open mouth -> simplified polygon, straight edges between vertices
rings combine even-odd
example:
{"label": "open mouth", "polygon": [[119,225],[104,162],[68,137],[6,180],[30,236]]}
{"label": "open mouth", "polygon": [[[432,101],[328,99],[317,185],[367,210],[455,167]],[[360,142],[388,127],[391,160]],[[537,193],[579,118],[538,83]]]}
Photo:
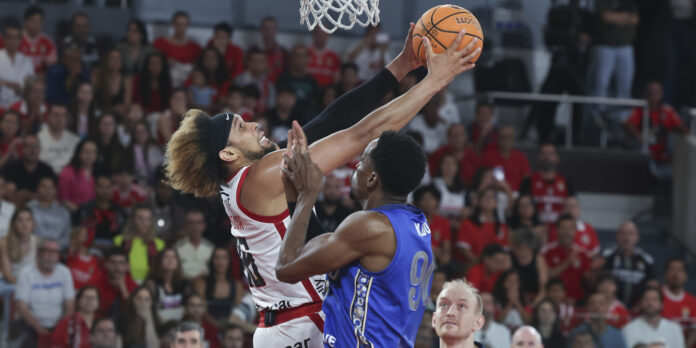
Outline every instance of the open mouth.
{"label": "open mouth", "polygon": [[258,139],[259,144],[263,146],[270,144],[270,140],[263,135],[264,134],[263,131],[260,135],[260,137]]}

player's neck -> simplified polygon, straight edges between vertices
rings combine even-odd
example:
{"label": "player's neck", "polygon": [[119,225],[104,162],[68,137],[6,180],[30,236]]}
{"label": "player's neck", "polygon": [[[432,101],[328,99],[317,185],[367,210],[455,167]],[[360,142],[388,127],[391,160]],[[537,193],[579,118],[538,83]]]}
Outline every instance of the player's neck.
{"label": "player's neck", "polygon": [[373,195],[369,196],[367,200],[363,202],[363,208],[367,210],[372,209],[391,204],[405,204],[406,198],[404,197],[391,195],[384,193],[374,193]]}
{"label": "player's neck", "polygon": [[467,339],[463,340],[452,339],[450,340],[442,339],[441,337],[440,342],[440,348],[475,348],[476,346],[474,343],[474,337],[472,333]]}

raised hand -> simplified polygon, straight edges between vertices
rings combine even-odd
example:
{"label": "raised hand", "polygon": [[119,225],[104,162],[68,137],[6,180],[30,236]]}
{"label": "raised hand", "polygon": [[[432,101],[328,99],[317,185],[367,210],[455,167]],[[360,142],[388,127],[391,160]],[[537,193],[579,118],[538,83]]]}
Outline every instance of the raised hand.
{"label": "raised hand", "polygon": [[291,191],[288,186],[294,187],[294,193],[298,196],[306,195],[315,199],[321,189],[322,179],[322,173],[319,167],[312,160],[307,147],[307,139],[302,129],[296,121],[295,121],[289,135],[288,147],[290,151],[286,150],[283,156],[284,163],[281,167],[283,177],[283,181],[286,186],[286,198]]}
{"label": "raised hand", "polygon": [[468,71],[474,68],[475,64],[469,62],[478,54],[481,49],[474,47],[478,38],[474,38],[467,46],[460,50],[458,48],[466,33],[463,29],[458,35],[452,45],[446,50],[438,55],[433,51],[430,39],[424,36],[423,41],[427,56],[427,61],[428,75],[427,77],[437,82],[443,88],[447,85],[459,74],[463,72]]}

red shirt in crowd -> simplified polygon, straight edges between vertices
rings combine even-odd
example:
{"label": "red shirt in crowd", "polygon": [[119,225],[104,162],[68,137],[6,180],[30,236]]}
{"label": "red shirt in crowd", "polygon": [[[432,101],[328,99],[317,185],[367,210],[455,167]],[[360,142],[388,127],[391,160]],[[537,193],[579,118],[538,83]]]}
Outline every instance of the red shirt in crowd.
{"label": "red shirt in crowd", "polygon": [[[21,123],[24,124],[25,122],[34,121],[29,119],[28,111],[29,112],[27,103],[23,99],[10,105],[9,109],[18,112],[20,116]],[[41,123],[45,122],[49,111],[49,106],[47,103],[43,103],[39,108],[40,118],[37,122]]]}
{"label": "red shirt in crowd", "polygon": [[327,49],[320,50],[312,46],[309,49],[309,61],[307,67],[307,72],[312,75],[320,87],[323,88],[334,83],[334,80],[340,70],[341,64],[340,58],[333,50]]}
{"label": "red shirt in crowd", "polygon": [[492,243],[496,243],[502,246],[509,246],[507,226],[503,223],[500,223],[498,231],[496,231],[496,224],[493,222],[484,222],[479,226],[470,219],[467,219],[462,222],[457,239],[457,246],[470,250],[477,258],[480,254],[485,246]]}
{"label": "red shirt in crowd", "polygon": [[[572,298],[578,301],[584,298],[585,294],[582,283],[585,273],[590,270],[591,261],[587,252],[583,249],[574,246],[578,251],[578,258],[566,268],[559,276],[564,283],[568,297]],[[549,244],[542,249],[542,253],[550,269],[557,267],[569,257],[570,249],[566,249],[557,242]]]}
{"label": "red shirt in crowd", "polygon": [[609,307],[607,313],[607,323],[617,328],[621,328],[631,320],[631,315],[627,308],[618,300],[615,299]]}
{"label": "red shirt in crowd", "polygon": [[178,44],[171,42],[168,38],[160,37],[155,40],[152,46],[160,51],[169,59],[171,59],[181,63],[193,63],[202,52],[202,48],[194,41],[190,40],[184,44]]}
{"label": "red shirt in crowd", "polygon": [[132,81],[133,97],[133,101],[138,104],[142,105],[143,108],[146,114],[155,112],[164,111],[165,101],[160,94],[159,90],[151,89],[149,98],[146,104],[145,98],[140,90],[139,76],[134,74]]}
{"label": "red shirt in crowd", "polygon": [[131,207],[138,203],[146,202],[147,198],[147,192],[140,186],[134,183],[132,183],[128,192],[121,192],[118,188],[114,189],[112,197],[112,202],[122,208],[126,209]]}
{"label": "red shirt in crowd", "polygon": [[66,266],[70,269],[74,283],[75,289],[78,290],[87,285],[94,284],[98,281],[102,271],[100,265],[99,260],[95,255],[91,254],[85,256],[81,254],[69,253],[66,259]]}
{"label": "red shirt in crowd", "polygon": [[[683,122],[672,107],[668,105],[664,105],[658,110],[650,110],[649,115],[650,119],[649,134],[649,139],[643,141],[648,141],[649,147],[654,160],[658,162],[665,162],[669,161],[669,154],[667,150],[668,133],[683,125]],[[643,108],[635,108],[626,122],[638,128],[642,134]]]}
{"label": "red shirt in crowd", "polygon": [[90,342],[90,329],[79,313],[75,313],[67,317],[61,319],[51,333],[51,348],[91,348],[92,346]]}
{"label": "red shirt in crowd", "polygon": [[505,180],[513,191],[518,191],[523,179],[531,174],[530,166],[526,155],[520,151],[512,149],[507,158],[503,157],[499,150],[495,149],[490,149],[485,151],[481,159],[481,165],[488,167],[500,167],[503,169],[505,176]]}
{"label": "red shirt in crowd", "polygon": [[[459,161],[459,171],[460,177],[465,184],[470,184],[475,174],[479,164],[480,159],[473,149],[467,147],[464,151],[464,156]],[[448,145],[445,145],[433,152],[428,158],[428,163],[431,175],[434,177],[439,175],[439,166],[441,158],[445,155],[453,152],[452,148]]]}
{"label": "red shirt in crowd", "polygon": [[[242,49],[238,46],[231,43],[228,44],[223,55],[227,70],[231,79],[235,78],[237,75],[241,74],[244,70],[244,53]],[[207,42],[207,47],[214,47],[212,39]]]}
{"label": "red shirt in crowd", "polygon": [[286,62],[287,56],[287,52],[285,48],[281,46],[276,44],[275,47],[269,49],[265,49],[265,52],[268,64],[269,70],[269,78],[275,83],[278,77],[284,70]]}
{"label": "red shirt in crowd", "polygon": [[206,346],[209,348],[217,348],[221,347],[221,343],[219,339],[219,331],[216,326],[210,323],[204,319],[201,325],[204,331],[204,340],[207,344]]}
{"label": "red shirt in crowd", "polygon": [[479,263],[471,268],[466,275],[466,279],[477,289],[481,292],[487,292],[492,293],[496,282],[498,278],[502,272],[501,271],[491,274],[487,273],[485,267],[483,263]]}
{"label": "red shirt in crowd", "polygon": [[57,62],[57,53],[56,46],[52,39],[45,34],[41,33],[34,39],[30,37],[26,31],[23,31],[22,36],[22,40],[18,50],[21,53],[32,59],[36,74],[38,73],[44,72],[48,66],[48,62]]}
{"label": "red shirt in crowd", "polygon": [[[122,295],[120,289],[113,286],[109,281],[107,271],[100,272],[93,285],[98,288],[100,300],[100,313],[106,315],[109,313],[114,301]],[[128,291],[130,294],[138,285],[129,274],[125,274],[125,284]],[[125,298],[122,304],[125,306]]]}
{"label": "red shirt in crowd", "polygon": [[431,221],[429,225],[431,232],[431,238],[432,248],[437,248],[441,246],[444,241],[451,240],[451,230],[450,225],[448,219],[436,214],[432,216]]}
{"label": "red shirt in crowd", "polygon": [[567,182],[564,176],[557,174],[553,180],[548,181],[544,180],[538,172],[534,172],[529,179],[529,191],[537,206],[540,222],[547,224],[555,224],[563,209],[563,204],[566,198],[571,195]]}
{"label": "red shirt in crowd", "polygon": [[[486,151],[497,150],[499,141],[499,136],[497,127],[495,127],[489,131],[484,140],[483,144],[483,148],[481,149],[481,153],[485,153]],[[472,144],[476,143],[478,141],[482,134],[481,130],[476,122],[474,122],[469,125],[468,130],[469,137]]]}
{"label": "red shirt in crowd", "polygon": [[[590,256],[593,256],[599,252],[600,248],[600,244],[594,227],[588,223],[581,221],[577,221],[576,233],[574,240],[574,244],[580,247],[588,252]],[[557,241],[557,226],[553,224],[549,226],[548,243]]]}
{"label": "red shirt in crowd", "polygon": [[581,323],[580,317],[579,316],[574,305],[567,303],[562,303],[558,305],[559,313],[559,319],[562,331],[567,334],[576,326]]}
{"label": "red shirt in crowd", "polygon": [[667,288],[663,286],[662,290],[663,296],[663,307],[662,316],[673,321],[680,323],[685,331],[696,327],[696,297],[682,290],[681,294],[675,295],[669,292]]}

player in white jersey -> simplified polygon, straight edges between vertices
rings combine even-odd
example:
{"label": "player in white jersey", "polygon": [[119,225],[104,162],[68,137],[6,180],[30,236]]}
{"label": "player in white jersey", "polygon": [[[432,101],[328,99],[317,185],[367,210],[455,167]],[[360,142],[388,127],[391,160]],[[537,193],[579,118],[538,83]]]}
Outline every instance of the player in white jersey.
{"label": "player in white jersey", "polygon": [[[189,110],[178,129],[167,144],[166,165],[167,180],[173,188],[202,197],[220,194],[231,222],[233,235],[237,240],[238,250],[253,297],[261,316],[261,322],[254,335],[254,347],[321,347],[323,324],[321,302],[326,290],[323,277],[312,277],[295,284],[286,284],[278,281],[274,270],[282,238],[290,218],[280,169],[283,152],[265,137],[257,123],[244,121],[238,115],[222,114],[212,117],[199,110]],[[325,175],[360,154],[369,142],[389,130],[398,130],[405,126],[428,101],[459,74],[474,67],[468,61],[478,53],[473,42],[461,50],[456,51],[465,32],[461,32],[451,49],[437,55],[428,50],[428,75],[418,84],[399,98],[373,111],[384,95],[412,70],[421,66],[411,47],[412,24],[402,52],[376,77],[338,99],[323,112],[303,128],[307,136],[312,159]]]}

